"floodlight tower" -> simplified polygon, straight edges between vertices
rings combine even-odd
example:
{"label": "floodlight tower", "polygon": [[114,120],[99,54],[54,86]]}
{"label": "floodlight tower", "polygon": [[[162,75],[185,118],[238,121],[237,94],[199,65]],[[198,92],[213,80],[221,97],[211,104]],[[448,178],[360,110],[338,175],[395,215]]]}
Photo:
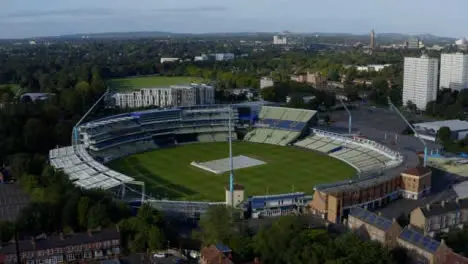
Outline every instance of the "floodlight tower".
{"label": "floodlight tower", "polygon": [[231,199],[231,205],[234,206],[234,168],[233,164],[232,147],[232,105],[230,105],[229,108],[229,134],[229,151],[230,171],[230,178],[229,187]]}
{"label": "floodlight tower", "polygon": [[426,143],[423,139],[418,136],[418,133],[398,109],[391,101],[390,97],[387,97],[388,102],[390,107],[390,110],[394,110],[409,127],[413,132],[415,136],[419,139],[424,146],[424,153],[423,166],[425,167],[427,166],[427,162],[428,148]]}
{"label": "floodlight tower", "polygon": [[[74,125],[73,130],[71,141],[73,146],[78,143],[78,127],[81,123],[91,112],[98,104],[101,100],[102,101],[109,92],[109,87],[103,94],[90,108],[76,124]],[[75,141],[76,139],[76,143]]]}
{"label": "floodlight tower", "polygon": [[349,132],[348,132],[350,136],[352,133],[352,117],[351,113],[346,105],[343,101],[342,98],[339,97],[339,99],[341,103],[347,112],[349,116],[348,123],[348,128]]}

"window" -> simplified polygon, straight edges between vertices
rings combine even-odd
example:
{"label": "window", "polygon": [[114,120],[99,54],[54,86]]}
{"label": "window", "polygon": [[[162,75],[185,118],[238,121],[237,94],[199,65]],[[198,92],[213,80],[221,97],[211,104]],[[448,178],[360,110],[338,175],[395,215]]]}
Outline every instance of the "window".
{"label": "window", "polygon": [[69,253],[68,255],[67,253],[67,261],[74,261],[75,259],[75,255],[73,253]]}
{"label": "window", "polygon": [[84,258],[87,259],[88,259],[92,258],[92,252],[90,251],[85,251],[84,254]]}
{"label": "window", "polygon": [[103,254],[102,250],[98,250],[94,251],[94,254],[95,258],[102,257],[103,255]]}

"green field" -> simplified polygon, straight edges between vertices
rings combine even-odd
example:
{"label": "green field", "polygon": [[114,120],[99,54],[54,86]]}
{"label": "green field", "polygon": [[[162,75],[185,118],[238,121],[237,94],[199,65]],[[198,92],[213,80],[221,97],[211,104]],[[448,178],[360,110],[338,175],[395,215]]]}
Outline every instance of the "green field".
{"label": "green field", "polygon": [[110,81],[110,88],[117,90],[127,90],[144,88],[159,87],[166,87],[171,85],[184,84],[195,83],[199,83],[203,81],[203,79],[195,77],[177,76],[178,77],[155,76],[146,76],[144,77],[135,77],[118,79],[114,79]]}
{"label": "green field", "polygon": [[[156,198],[166,198],[184,200],[225,201],[224,187],[228,185],[229,180],[228,173],[218,175],[202,170],[189,164],[193,161],[203,162],[228,157],[228,143],[206,143],[204,144],[191,144],[133,155],[110,163],[109,167],[146,183],[146,193]],[[246,189],[246,195],[254,195],[275,194],[296,191],[301,191],[312,194],[315,184],[332,182],[349,178],[355,175],[355,169],[341,161],[310,151],[293,147],[282,147],[273,145],[244,142],[234,142],[233,147],[233,155],[242,155],[261,160],[267,163],[259,166],[235,170],[235,182],[244,185]]]}

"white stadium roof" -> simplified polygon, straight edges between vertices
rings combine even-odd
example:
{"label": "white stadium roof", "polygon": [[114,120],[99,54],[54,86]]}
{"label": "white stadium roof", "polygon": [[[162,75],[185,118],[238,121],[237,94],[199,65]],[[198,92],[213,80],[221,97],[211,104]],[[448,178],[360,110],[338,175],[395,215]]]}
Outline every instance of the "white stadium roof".
{"label": "white stadium roof", "polygon": [[62,169],[77,186],[87,189],[92,189],[97,188],[104,189],[108,189],[116,187],[120,185],[134,181],[134,179],[118,172],[110,170],[110,169],[96,161],[88,154],[83,145],[78,145],[74,147],[68,147],[53,149],[49,151],[50,164],[57,169]]}
{"label": "white stadium roof", "polygon": [[449,127],[452,132],[468,130],[468,123],[467,121],[457,120],[442,120],[444,121],[427,122],[414,124],[414,127],[417,129],[433,130],[434,132],[438,131],[441,127]]}

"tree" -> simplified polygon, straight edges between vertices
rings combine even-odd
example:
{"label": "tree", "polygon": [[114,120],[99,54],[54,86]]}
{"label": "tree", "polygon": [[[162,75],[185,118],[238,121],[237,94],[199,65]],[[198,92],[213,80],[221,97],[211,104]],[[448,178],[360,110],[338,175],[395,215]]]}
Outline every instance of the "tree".
{"label": "tree", "polygon": [[88,212],[90,209],[92,201],[91,201],[89,197],[85,196],[79,199],[77,213],[78,211],[78,224],[79,224],[81,228],[87,228],[88,224]]}
{"label": "tree", "polygon": [[101,203],[97,203],[90,208],[87,215],[88,219],[87,224],[88,229],[95,229],[99,227],[105,227],[110,224],[110,221],[108,216],[107,209],[105,205]]}
{"label": "tree", "polygon": [[415,104],[410,100],[409,99],[406,103],[406,107],[410,112],[415,113],[417,111],[417,107],[416,104]]}
{"label": "tree", "polygon": [[443,144],[445,144],[451,141],[452,134],[450,128],[448,127],[442,127],[438,130],[437,134],[437,138],[439,142],[440,141]]}
{"label": "tree", "polygon": [[7,221],[1,221],[0,224],[0,242],[6,243],[12,239],[14,235],[14,223]]}
{"label": "tree", "polygon": [[203,244],[206,245],[221,243],[228,244],[230,237],[234,234],[235,226],[234,212],[231,208],[224,206],[214,206],[209,208],[205,214],[201,216],[200,222],[200,226],[201,230],[200,234],[200,238]]}
{"label": "tree", "polygon": [[148,248],[151,250],[155,250],[162,249],[163,247],[163,240],[164,238],[162,234],[160,229],[156,226],[152,226],[148,231]]}

